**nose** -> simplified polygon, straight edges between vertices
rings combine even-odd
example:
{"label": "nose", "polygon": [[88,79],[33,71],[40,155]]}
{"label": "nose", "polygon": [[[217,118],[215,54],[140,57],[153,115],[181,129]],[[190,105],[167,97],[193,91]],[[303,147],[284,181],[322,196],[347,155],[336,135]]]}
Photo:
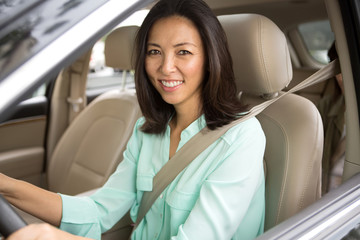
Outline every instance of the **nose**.
{"label": "nose", "polygon": [[161,72],[165,75],[167,75],[175,71],[176,68],[174,56],[170,55],[167,55],[163,56],[160,68]]}

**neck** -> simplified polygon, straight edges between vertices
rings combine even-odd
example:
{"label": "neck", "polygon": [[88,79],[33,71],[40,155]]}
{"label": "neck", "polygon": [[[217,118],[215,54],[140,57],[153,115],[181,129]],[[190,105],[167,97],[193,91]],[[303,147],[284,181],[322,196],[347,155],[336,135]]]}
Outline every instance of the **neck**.
{"label": "neck", "polygon": [[181,108],[177,108],[175,107],[176,112],[170,124],[172,124],[169,126],[173,129],[183,130],[186,128],[193,122],[201,115],[201,110],[198,106],[194,105],[196,106],[192,108],[185,108],[187,109]]}

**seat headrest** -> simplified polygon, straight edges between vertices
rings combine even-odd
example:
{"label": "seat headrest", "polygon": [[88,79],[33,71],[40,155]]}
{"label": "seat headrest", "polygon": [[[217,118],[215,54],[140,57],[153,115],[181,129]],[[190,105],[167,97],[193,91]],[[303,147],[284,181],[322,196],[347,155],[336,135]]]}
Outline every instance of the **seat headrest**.
{"label": "seat headrest", "polygon": [[105,42],[105,50],[104,48],[105,60],[106,66],[119,69],[126,70],[134,70],[134,65],[132,64],[134,45],[135,41],[135,37],[139,28],[138,26],[126,26],[124,27],[120,27],[114,30],[106,37]]}
{"label": "seat headrest", "polygon": [[278,92],[288,85],[292,78],[292,69],[290,56],[285,35],[283,33],[276,24],[266,17],[256,14],[237,14],[233,15],[219,16],[218,18],[226,33],[228,40],[229,47],[232,57],[235,77],[238,90],[248,93],[263,95],[270,95]]}

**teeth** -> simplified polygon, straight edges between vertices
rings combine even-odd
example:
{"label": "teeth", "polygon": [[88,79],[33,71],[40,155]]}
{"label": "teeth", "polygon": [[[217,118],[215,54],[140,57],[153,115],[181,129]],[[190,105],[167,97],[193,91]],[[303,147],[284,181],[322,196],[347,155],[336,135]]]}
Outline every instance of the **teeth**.
{"label": "teeth", "polygon": [[175,87],[183,83],[183,81],[161,81],[164,86],[169,87]]}

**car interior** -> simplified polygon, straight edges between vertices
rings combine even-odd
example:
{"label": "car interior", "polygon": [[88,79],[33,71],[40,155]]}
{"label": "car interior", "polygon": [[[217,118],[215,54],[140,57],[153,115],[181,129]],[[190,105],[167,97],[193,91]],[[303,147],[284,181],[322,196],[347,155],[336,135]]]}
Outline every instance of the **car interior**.
{"label": "car interior", "polygon": [[[126,87],[127,76],[133,69],[133,55],[134,41],[138,26],[119,26],[101,39],[104,43],[105,68],[121,70],[122,76],[115,87],[98,89],[102,93],[95,97],[88,96],[87,86],[89,79],[89,63],[91,59],[91,49],[61,71],[54,82],[46,86],[43,95],[28,99],[19,105],[25,108],[39,105],[44,107],[38,111],[46,113],[24,118],[15,114],[12,120],[0,124],[0,135],[7,138],[0,138],[0,172],[29,182],[52,191],[73,195],[86,193],[102,186],[122,159],[122,155],[135,123],[141,114],[136,98],[135,89]],[[244,102],[250,105],[255,105],[262,101],[274,98],[282,91],[286,91],[315,72],[327,63],[318,61],[312,57],[299,29],[301,24],[328,21],[337,38],[337,48],[343,64],[349,58],[345,41],[341,39],[342,22],[336,1],[325,1],[320,0],[304,1],[287,0],[281,1],[230,1],[205,0],[214,11],[227,34],[239,95]],[[327,84],[331,79],[286,96],[274,103],[257,116],[266,135],[267,143],[264,157],[266,180],[266,208],[265,231],[294,215],[315,202],[325,194],[321,184],[323,176],[322,165],[325,136],[323,120],[317,107],[323,97]],[[345,161],[333,175],[344,173],[343,181],[350,177],[356,171]],[[128,232],[121,231],[121,227],[127,225],[120,223],[103,238],[112,239]],[[347,140],[346,151],[347,160],[356,155],[356,151],[350,148]],[[351,99],[351,84],[345,83],[345,92],[349,94],[346,98]],[[341,64],[344,78],[352,72]],[[27,222],[39,221],[21,212]],[[346,139],[358,138],[356,134],[346,132]],[[346,100],[347,108],[351,108],[354,100]],[[97,81],[108,80],[99,73]],[[347,114],[347,124],[355,117]],[[326,39],[328,47],[334,41]],[[325,36],[319,34],[319,42]]]}

